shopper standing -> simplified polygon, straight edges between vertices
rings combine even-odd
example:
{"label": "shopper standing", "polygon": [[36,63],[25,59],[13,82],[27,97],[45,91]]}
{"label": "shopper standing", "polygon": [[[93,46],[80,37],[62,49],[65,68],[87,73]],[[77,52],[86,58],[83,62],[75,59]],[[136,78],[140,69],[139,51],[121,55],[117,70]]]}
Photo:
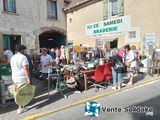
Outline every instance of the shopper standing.
{"label": "shopper standing", "polygon": [[48,73],[49,71],[51,74],[52,70],[51,68],[50,70],[51,65],[53,64],[53,60],[51,56],[48,54],[47,53],[48,49],[47,51],[47,48],[43,48],[42,51],[42,56],[40,58],[40,63],[41,61],[39,68],[41,65],[42,70],[43,80],[45,85],[44,90],[47,90],[48,84],[48,79],[47,81]]}
{"label": "shopper standing", "polygon": [[118,55],[118,49],[113,49],[112,53],[113,51],[113,56],[111,57],[112,67],[112,73],[113,81],[113,85],[112,89],[114,89],[114,90],[118,88],[119,89],[121,89],[122,83],[122,69],[118,69],[116,70],[114,69],[115,67],[116,62],[121,62],[119,63],[123,64],[122,57]]}
{"label": "shopper standing", "polygon": [[135,53],[132,49],[131,51],[130,45],[127,45],[123,48],[125,48],[126,54],[125,61],[131,64],[128,66],[127,67],[128,77],[129,75],[130,80],[127,85],[133,85],[133,80],[134,74],[136,71],[137,62],[135,57]]}
{"label": "shopper standing", "polygon": [[[18,87],[25,83],[30,84],[30,79],[29,64],[27,59],[26,56],[23,55],[26,48],[24,45],[17,45],[15,48],[16,52],[15,56],[14,54],[10,61],[11,68],[12,72],[12,79],[15,85]],[[19,114],[28,110],[28,109],[23,106],[19,105],[19,107],[17,111],[18,115]]]}
{"label": "shopper standing", "polygon": [[13,52],[12,51],[5,48],[2,50],[4,50],[4,54],[5,58],[4,59],[8,61],[9,63],[12,56],[13,56]]}

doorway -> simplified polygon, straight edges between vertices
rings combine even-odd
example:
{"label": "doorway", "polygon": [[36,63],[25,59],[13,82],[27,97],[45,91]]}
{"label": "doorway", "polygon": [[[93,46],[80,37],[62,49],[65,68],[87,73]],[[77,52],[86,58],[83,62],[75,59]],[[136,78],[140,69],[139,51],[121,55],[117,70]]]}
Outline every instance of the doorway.
{"label": "doorway", "polygon": [[65,45],[66,43],[66,36],[64,36],[64,35],[54,31],[47,31],[49,32],[45,32],[41,34],[40,34],[39,38],[39,42],[40,46],[39,44],[40,48],[46,47],[44,48],[52,48],[59,47],[59,49],[61,45]]}
{"label": "doorway", "polygon": [[111,43],[110,41],[110,48],[117,48],[118,46],[118,38],[114,39]]}
{"label": "doorway", "polygon": [[21,44],[21,36],[19,35],[3,35],[3,47],[8,49],[12,51],[14,54],[15,52],[15,47],[17,44]]}

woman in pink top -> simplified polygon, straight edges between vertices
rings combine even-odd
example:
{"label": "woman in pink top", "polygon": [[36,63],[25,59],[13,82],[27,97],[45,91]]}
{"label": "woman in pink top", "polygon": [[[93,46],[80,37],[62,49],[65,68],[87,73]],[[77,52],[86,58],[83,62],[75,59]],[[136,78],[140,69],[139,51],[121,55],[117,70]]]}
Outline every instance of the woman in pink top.
{"label": "woman in pink top", "polygon": [[119,51],[118,55],[121,56],[123,61],[124,61],[125,53],[125,51],[124,46],[120,48]]}

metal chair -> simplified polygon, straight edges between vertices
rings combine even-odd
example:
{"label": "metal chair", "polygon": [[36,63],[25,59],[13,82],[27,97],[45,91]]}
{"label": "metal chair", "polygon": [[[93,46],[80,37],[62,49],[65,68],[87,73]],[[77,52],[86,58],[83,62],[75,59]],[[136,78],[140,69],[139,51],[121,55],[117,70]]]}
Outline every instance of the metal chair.
{"label": "metal chair", "polygon": [[[79,90],[78,92],[76,86],[74,89],[77,91],[75,92],[75,91],[64,94],[63,91],[67,89],[68,88],[69,88],[65,80],[65,78],[66,78],[68,77],[63,77],[61,74],[59,69],[55,67],[52,67],[48,69],[48,100],[49,98],[49,94],[50,90],[51,80],[55,80],[56,82],[55,91],[60,92],[61,96],[64,96],[62,97],[67,98],[69,94],[73,93],[81,93]],[[50,70],[53,69],[55,69],[53,70],[57,72],[54,73],[52,72],[51,74]],[[64,79],[64,81],[61,80]],[[62,85],[63,82],[63,87]],[[60,84],[61,82],[61,86]]]}
{"label": "metal chair", "polygon": [[73,90],[75,91],[70,92],[66,94],[65,93],[66,97],[70,94],[75,93],[82,93],[80,89],[79,90],[80,84],[79,83],[75,78],[74,70],[73,66],[68,67],[70,66],[65,66],[64,69],[67,68],[69,69],[67,70],[68,72],[64,74],[64,76],[63,77],[66,83],[68,88]]}
{"label": "metal chair", "polygon": [[[60,79],[61,81],[60,70],[56,67],[50,67],[48,70],[48,79],[47,77],[48,83],[48,100],[49,98],[50,88],[51,84],[51,80],[55,80],[56,82],[55,91],[60,92],[60,94],[66,98],[68,97],[64,94],[63,93],[62,91],[66,88],[62,89],[58,88],[59,87]],[[52,69],[56,72],[55,73],[51,72],[51,68]]]}

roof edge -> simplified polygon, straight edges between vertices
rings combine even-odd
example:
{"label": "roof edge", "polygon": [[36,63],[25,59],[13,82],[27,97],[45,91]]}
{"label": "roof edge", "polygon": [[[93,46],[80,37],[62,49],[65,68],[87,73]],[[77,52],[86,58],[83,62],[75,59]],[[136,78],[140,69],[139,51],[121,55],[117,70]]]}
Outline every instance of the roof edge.
{"label": "roof edge", "polygon": [[72,6],[64,8],[63,11],[66,13],[70,13],[85,7],[95,3],[98,2],[103,1],[101,0],[82,0],[81,2],[77,2],[77,3],[72,5]]}

